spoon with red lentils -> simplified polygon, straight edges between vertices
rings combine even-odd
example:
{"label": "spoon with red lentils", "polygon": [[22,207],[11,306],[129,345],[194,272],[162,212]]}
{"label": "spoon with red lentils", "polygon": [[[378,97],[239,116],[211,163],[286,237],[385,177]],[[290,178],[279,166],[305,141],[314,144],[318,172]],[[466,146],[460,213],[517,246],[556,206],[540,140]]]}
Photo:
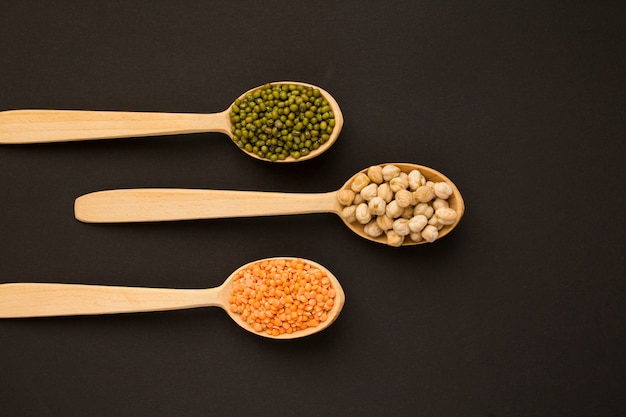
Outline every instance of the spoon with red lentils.
{"label": "spoon with red lentils", "polygon": [[223,308],[234,321],[244,329],[261,336],[278,339],[290,339],[304,337],[323,330],[336,320],[345,302],[345,295],[337,278],[326,268],[315,262],[301,258],[281,257],[264,259],[246,264],[231,274],[220,287],[205,289],[176,289],[49,283],[12,283],[0,284],[0,318],[17,318],[111,314],[173,310],[215,306]]}
{"label": "spoon with red lentils", "polygon": [[433,242],[451,232],[459,223],[465,211],[464,201],[458,189],[450,179],[434,169],[410,163],[388,163],[368,167],[354,175],[337,191],[322,193],[289,193],[225,190],[176,189],[122,189],[93,192],[79,197],[75,202],[75,216],[78,220],[89,223],[149,222],[319,213],[329,212],[337,214],[353,232],[366,239],[391,246],[407,246]]}
{"label": "spoon with red lentils", "polygon": [[225,111],[208,114],[140,112],[67,110],[10,110],[0,112],[0,144],[25,144],[74,141],[216,132],[227,134],[243,152],[254,158],[274,162],[294,162],[312,159],[329,149],[338,137],[343,125],[343,117],[337,101],[325,90],[312,84],[290,81],[270,82],[241,94]]}

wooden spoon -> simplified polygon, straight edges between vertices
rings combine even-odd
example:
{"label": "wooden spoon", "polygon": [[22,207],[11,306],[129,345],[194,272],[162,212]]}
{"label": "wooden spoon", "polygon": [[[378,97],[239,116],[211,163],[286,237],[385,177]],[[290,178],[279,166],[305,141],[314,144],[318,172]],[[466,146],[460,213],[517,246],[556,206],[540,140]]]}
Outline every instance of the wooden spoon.
{"label": "wooden spoon", "polygon": [[[238,272],[263,260],[251,262],[234,271],[219,287],[203,289],[180,289],[112,286],[50,283],[12,283],[0,284],[0,318],[25,318],[59,316],[92,315],[174,310],[216,306],[224,309],[233,320],[244,329],[261,336],[278,339],[291,339],[311,335],[324,329],[334,322],[345,304],[345,294],[337,278],[326,268],[315,262],[303,259],[304,262],[325,272],[335,290],[334,304],[327,314],[328,318],[315,327],[274,336],[270,335],[265,332],[257,332],[240,315],[230,310],[229,298]],[[266,259],[295,259],[288,257]]]}
{"label": "wooden spoon", "polygon": [[[366,234],[363,225],[357,222],[347,222],[341,215],[343,208],[337,199],[337,191],[322,193],[289,193],[223,190],[171,189],[149,188],[145,189],[123,189],[94,192],[78,197],[75,202],[75,217],[80,221],[88,223],[113,223],[170,221],[242,217],[304,214],[328,212],[338,214],[349,228],[361,237],[380,243],[386,243],[386,236],[373,237]],[[464,202],[458,189],[448,178],[434,169],[419,165],[407,163],[389,163],[397,166],[405,173],[417,168],[427,180],[438,182],[445,181],[452,187],[453,193],[448,200],[450,207],[457,211],[457,219],[453,224],[446,226],[439,231],[439,238],[445,236],[457,226],[463,216],[465,208]],[[406,238],[402,246],[425,243],[424,241],[416,242]],[[352,181],[359,173],[357,173],[344,184],[342,189],[349,189]]]}
{"label": "wooden spoon", "polygon": [[[11,110],[0,112],[0,144],[24,144],[89,140],[149,136],[170,135],[194,133],[217,132],[223,133],[233,138],[230,115],[234,102],[223,112],[207,114],[138,112],[63,110]],[[343,117],[337,101],[326,91],[316,86],[302,82],[282,81],[270,83],[274,85],[295,84],[319,89],[323,97],[327,100],[335,118],[335,125],[329,139],[317,149],[297,159],[290,157],[274,162],[296,162],[310,159],[326,151],[334,144],[343,126]],[[246,154],[257,159],[269,161],[241,148]],[[259,86],[242,94],[239,98],[243,98],[248,94],[264,86]]]}

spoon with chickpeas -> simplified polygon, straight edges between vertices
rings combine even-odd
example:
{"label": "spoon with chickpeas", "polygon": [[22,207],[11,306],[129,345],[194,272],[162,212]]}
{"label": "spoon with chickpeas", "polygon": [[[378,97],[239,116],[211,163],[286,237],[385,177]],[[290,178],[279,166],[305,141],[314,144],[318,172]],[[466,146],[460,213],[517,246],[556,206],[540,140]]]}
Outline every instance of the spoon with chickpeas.
{"label": "spoon with chickpeas", "polygon": [[80,221],[88,223],[115,223],[173,221],[241,217],[322,213],[328,212],[337,214],[351,230],[363,238],[396,247],[414,245],[432,242],[448,234],[459,224],[465,209],[463,198],[454,183],[441,173],[431,168],[409,163],[387,163],[368,167],[355,174],[337,191],[322,193],[292,193],[222,190],[178,189],[145,188],[141,189],[123,189],[99,191],[79,196],[74,203],[75,217]]}
{"label": "spoon with chickpeas", "polygon": [[293,162],[307,160],[317,156],[329,149],[337,139],[343,125],[343,115],[336,100],[322,88],[302,82],[282,81],[264,84],[242,94],[223,112],[208,114],[137,112],[65,110],[10,110],[0,112],[0,144],[22,144],[77,141],[131,137],[173,135],[194,133],[219,132],[228,135],[243,152],[257,159],[275,162]]}
{"label": "spoon with chickpeas", "polygon": [[220,307],[241,327],[258,335],[278,339],[290,339],[304,337],[318,332],[330,326],[337,318],[345,302],[345,294],[338,280],[327,268],[313,261],[295,257],[276,257],[251,262],[237,269],[219,287],[203,289],[178,289],[51,283],[12,283],[0,284],[0,318],[21,318],[112,314],[186,309],[215,306]]}

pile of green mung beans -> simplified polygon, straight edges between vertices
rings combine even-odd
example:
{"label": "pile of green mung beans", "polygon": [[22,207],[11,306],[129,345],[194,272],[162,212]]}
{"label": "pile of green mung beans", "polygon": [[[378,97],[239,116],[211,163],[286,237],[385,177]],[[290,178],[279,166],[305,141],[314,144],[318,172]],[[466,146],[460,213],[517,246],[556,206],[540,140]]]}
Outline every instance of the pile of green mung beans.
{"label": "pile of green mung beans", "polygon": [[264,159],[272,161],[281,161],[289,157],[298,159],[317,149],[329,139],[335,125],[334,114],[328,102],[317,88],[294,84],[272,84],[268,83],[236,100],[231,107],[230,116],[234,141],[239,147]]}

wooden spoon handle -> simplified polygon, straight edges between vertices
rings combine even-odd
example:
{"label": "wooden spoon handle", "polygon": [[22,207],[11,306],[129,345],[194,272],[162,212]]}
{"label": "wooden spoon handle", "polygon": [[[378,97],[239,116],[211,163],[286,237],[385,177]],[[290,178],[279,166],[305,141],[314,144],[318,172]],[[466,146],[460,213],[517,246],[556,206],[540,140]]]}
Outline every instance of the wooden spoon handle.
{"label": "wooden spoon handle", "polygon": [[270,192],[217,190],[179,189],[123,189],[96,192],[80,196],[75,203],[75,216],[80,221],[94,223],[143,222],[262,216],[335,212],[336,192],[305,194]]}
{"label": "wooden spoon handle", "polygon": [[222,132],[230,135],[230,122],[227,110],[221,113],[207,114],[97,111],[67,110],[10,110],[0,112],[0,144],[21,144],[103,139],[115,138],[180,134],[204,132]]}
{"label": "wooden spoon handle", "polygon": [[217,297],[218,289],[181,289],[125,287],[73,284],[39,283],[9,283],[0,285],[0,318],[36,317],[78,315],[107,314],[170,310],[202,307],[221,304]]}

